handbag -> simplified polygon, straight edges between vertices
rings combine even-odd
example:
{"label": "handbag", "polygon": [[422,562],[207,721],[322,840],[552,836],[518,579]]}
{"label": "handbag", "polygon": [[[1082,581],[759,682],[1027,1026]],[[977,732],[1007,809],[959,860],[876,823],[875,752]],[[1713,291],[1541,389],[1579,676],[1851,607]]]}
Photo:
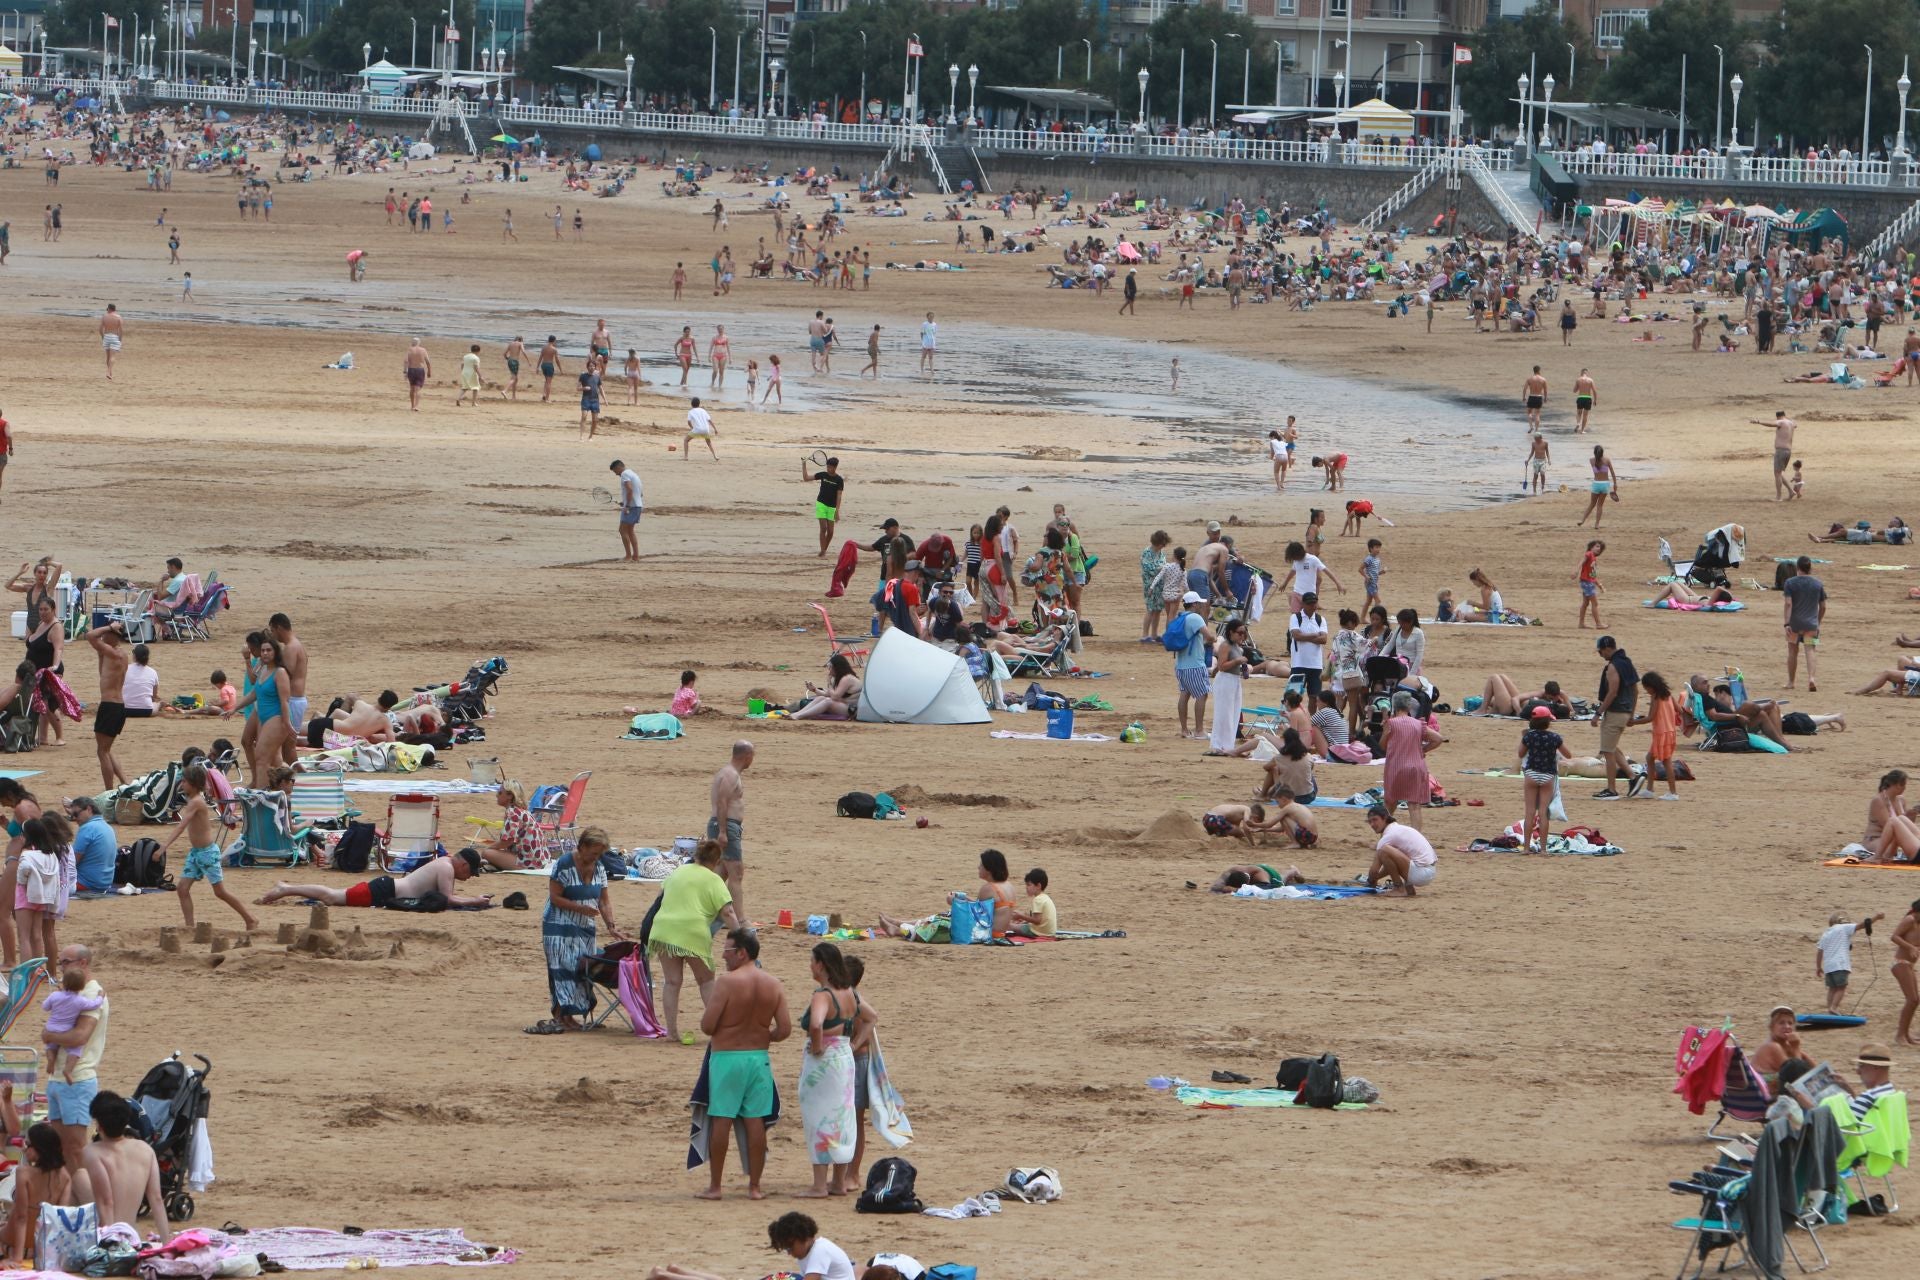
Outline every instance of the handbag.
{"label": "handbag", "polygon": [[97,1210],[94,1204],[65,1207],[43,1202],[40,1207],[35,1236],[35,1251],[40,1270],[78,1273],[84,1268],[88,1254],[97,1244],[99,1234]]}
{"label": "handbag", "polygon": [[967,945],[991,941],[995,901],[960,898],[951,902],[950,921],[950,944]]}

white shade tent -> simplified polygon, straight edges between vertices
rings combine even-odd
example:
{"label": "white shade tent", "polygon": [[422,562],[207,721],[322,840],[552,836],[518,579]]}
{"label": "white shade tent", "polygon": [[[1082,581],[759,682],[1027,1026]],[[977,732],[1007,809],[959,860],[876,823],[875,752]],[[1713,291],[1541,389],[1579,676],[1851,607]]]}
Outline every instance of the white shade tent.
{"label": "white shade tent", "polygon": [[857,717],[864,722],[927,724],[969,724],[990,722],[990,716],[965,660],[956,654],[940,648],[895,627],[886,630],[874,644],[865,667]]}

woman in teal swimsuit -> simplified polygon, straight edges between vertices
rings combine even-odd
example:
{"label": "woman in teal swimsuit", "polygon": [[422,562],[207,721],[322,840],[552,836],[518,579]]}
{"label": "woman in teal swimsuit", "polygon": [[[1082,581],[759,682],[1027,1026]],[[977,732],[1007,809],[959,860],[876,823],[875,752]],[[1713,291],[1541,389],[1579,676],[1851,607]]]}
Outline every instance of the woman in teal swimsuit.
{"label": "woman in teal swimsuit", "polygon": [[804,1129],[813,1168],[813,1186],[801,1196],[815,1198],[847,1194],[846,1174],[856,1152],[857,1126],[854,1067],[851,1041],[860,1006],[858,994],[852,990],[843,955],[832,943],[820,943],[813,948],[811,969],[817,986],[799,1024],[808,1034],[803,1053],[799,1089]]}
{"label": "woman in teal swimsuit", "polygon": [[258,646],[261,662],[260,675],[251,692],[235,705],[236,712],[251,708],[250,717],[258,721],[258,734],[254,751],[249,759],[250,785],[257,790],[264,785],[263,762],[270,764],[279,760],[281,747],[292,733],[285,710],[292,698],[278,643],[270,636],[262,635]]}
{"label": "woman in teal swimsuit", "polygon": [[235,711],[245,708],[243,728],[240,737],[240,747],[248,766],[250,777],[254,775],[255,746],[258,736],[259,724],[250,701],[257,687],[257,677],[259,673],[258,647],[265,633],[256,631],[248,633],[243,648],[243,679],[240,691],[240,701],[236,703]]}

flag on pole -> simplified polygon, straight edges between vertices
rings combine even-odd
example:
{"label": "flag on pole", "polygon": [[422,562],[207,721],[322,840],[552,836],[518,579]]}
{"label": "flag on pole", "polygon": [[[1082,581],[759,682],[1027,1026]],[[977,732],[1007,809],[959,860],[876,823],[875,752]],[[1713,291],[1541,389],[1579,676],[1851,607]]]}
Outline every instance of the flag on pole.
{"label": "flag on pole", "polygon": [[455,27],[449,26],[446,30],[445,38],[447,42],[459,42],[461,38],[458,29]]}
{"label": "flag on pole", "polygon": [[1454,64],[1470,64],[1474,61],[1471,49],[1461,46],[1456,46],[1454,50]]}
{"label": "flag on pole", "polygon": [[118,18],[110,15],[106,15],[104,21],[105,29],[114,29],[120,26]]}
{"label": "flag on pole", "polygon": [[910,38],[907,45],[907,56],[912,57],[924,57],[923,45],[918,41]]}

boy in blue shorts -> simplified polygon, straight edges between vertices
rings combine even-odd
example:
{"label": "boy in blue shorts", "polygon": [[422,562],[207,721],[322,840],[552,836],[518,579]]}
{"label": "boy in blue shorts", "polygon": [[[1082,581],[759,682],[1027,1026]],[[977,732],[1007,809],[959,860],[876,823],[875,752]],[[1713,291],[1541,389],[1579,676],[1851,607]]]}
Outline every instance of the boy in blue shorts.
{"label": "boy in blue shorts", "polygon": [[215,833],[215,812],[206,797],[208,787],[207,770],[203,762],[197,760],[188,766],[183,775],[183,788],[188,798],[181,811],[179,823],[161,847],[163,854],[184,832],[189,838],[190,850],[178,876],[178,895],[186,928],[192,929],[195,923],[191,892],[195,882],[204,878],[209,882],[215,895],[240,914],[249,933],[259,927],[258,922],[225,886],[220,848]]}

